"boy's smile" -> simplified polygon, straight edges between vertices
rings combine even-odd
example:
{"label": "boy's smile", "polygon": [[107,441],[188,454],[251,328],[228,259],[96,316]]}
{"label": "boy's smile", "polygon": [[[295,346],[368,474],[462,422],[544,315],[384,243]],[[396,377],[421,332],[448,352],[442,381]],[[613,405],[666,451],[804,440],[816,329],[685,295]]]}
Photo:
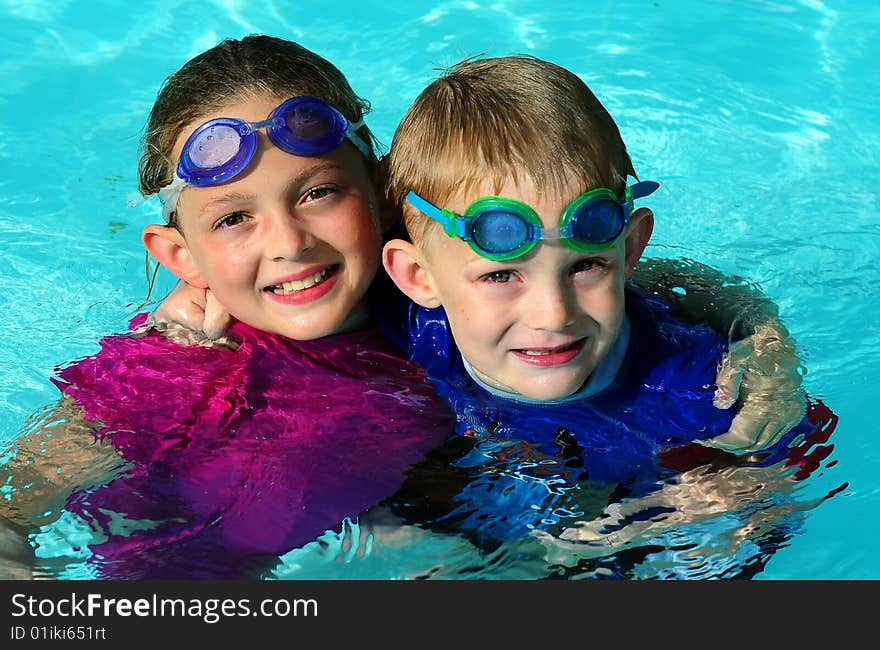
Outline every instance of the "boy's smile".
{"label": "boy's smile", "polygon": [[541,367],[549,367],[566,364],[578,356],[583,349],[586,343],[586,339],[579,339],[573,343],[556,347],[532,349],[512,350],[511,353],[519,356],[522,362]]}

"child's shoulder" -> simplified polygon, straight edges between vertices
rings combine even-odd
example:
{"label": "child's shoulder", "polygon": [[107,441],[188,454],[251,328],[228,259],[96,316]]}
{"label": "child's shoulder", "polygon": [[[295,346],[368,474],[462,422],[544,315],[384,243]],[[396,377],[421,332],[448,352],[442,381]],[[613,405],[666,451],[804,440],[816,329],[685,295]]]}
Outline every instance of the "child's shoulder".
{"label": "child's shoulder", "polygon": [[426,369],[430,376],[445,376],[456,356],[457,350],[445,311],[442,307],[431,309],[420,306],[403,294],[386,275],[382,274],[374,282],[370,290],[370,305],[372,319],[383,335],[398,353]]}
{"label": "child's shoulder", "polygon": [[674,317],[671,304],[658,297],[650,296],[628,287],[625,294],[627,316],[632,328],[631,345],[638,353],[650,355],[654,352],[676,353],[685,351],[702,352],[709,354],[721,354],[726,349],[727,339],[706,324],[686,322]]}
{"label": "child's shoulder", "polygon": [[87,418],[108,421],[126,420],[130,423],[151,414],[170,423],[175,416],[175,406],[185,400],[175,398],[187,395],[193,385],[209,383],[211,379],[218,381],[235,373],[237,353],[197,345],[185,346],[167,339],[138,320],[133,322],[132,331],[104,336],[100,342],[100,348],[96,353],[55,369],[56,375],[51,380],[62,392],[74,398],[84,410]]}
{"label": "child's shoulder", "polygon": [[639,294],[628,289],[626,293],[626,311],[630,324],[630,336],[626,355],[614,383],[607,389],[590,400],[592,406],[609,417],[623,424],[628,431],[637,432],[663,447],[718,434],[728,430],[733,413],[716,408],[713,403],[716,370],[726,347],[725,339],[706,326],[683,323],[672,316],[670,306],[660,299]]}

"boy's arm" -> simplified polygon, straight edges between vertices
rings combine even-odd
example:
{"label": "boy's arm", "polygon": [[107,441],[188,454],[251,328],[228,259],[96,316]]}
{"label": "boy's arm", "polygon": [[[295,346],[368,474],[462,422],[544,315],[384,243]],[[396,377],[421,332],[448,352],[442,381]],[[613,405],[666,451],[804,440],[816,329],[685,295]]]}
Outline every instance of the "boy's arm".
{"label": "boy's arm", "polygon": [[739,408],[728,432],[700,443],[737,453],[748,453],[769,447],[803,418],[807,401],[801,389],[802,367],[794,341],[779,318],[777,306],[754,285],[739,277],[725,276],[715,269],[691,260],[647,259],[640,262],[632,277],[633,283],[646,293],[660,297],[671,305],[675,316],[688,322],[705,324],[730,338],[729,351],[718,370],[715,406],[726,409],[738,402]]}
{"label": "boy's arm", "polygon": [[232,317],[219,302],[211,291],[194,287],[180,281],[149,316],[149,324],[153,327],[166,339],[181,345],[197,345],[234,350],[238,350],[239,342],[226,332],[232,323]]}

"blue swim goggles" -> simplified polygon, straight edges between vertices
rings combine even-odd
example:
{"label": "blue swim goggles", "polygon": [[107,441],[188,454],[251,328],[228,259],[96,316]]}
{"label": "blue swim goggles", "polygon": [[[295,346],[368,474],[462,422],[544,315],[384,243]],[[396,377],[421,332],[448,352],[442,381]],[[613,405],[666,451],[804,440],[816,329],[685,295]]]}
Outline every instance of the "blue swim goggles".
{"label": "blue swim goggles", "polygon": [[543,228],[539,217],[531,207],[517,200],[496,196],[483,197],[470,204],[463,216],[446,209],[440,209],[413,192],[409,192],[405,198],[416,209],[441,224],[449,237],[458,237],[466,241],[477,254],[494,261],[506,261],[525,255],[541,240],[561,240],[566,246],[579,252],[592,253],[610,248],[625,228],[634,209],[633,201],[652,194],[660,185],[653,181],[641,181],[625,188],[623,197],[619,197],[609,188],[597,188],[576,197],[562,212],[558,228]]}
{"label": "blue swim goggles", "polygon": [[221,117],[209,120],[194,131],[184,144],[173,181],[158,192],[163,205],[163,216],[167,219],[176,207],[180,192],[187,184],[201,187],[217,185],[228,181],[242,172],[252,160],[258,145],[257,131],[265,127],[269,138],[274,145],[291,154],[308,157],[318,156],[334,150],[347,138],[368,159],[373,160],[374,156],[367,145],[355,132],[365,121],[352,123],[334,107],[318,98],[298,95],[283,102],[264,121],[250,122],[241,119]]}

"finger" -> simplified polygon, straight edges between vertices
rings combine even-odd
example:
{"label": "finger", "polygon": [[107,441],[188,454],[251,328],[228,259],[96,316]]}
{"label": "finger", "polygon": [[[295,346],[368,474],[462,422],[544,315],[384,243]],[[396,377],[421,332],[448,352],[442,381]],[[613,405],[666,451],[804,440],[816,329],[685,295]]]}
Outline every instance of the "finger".
{"label": "finger", "polygon": [[194,287],[183,282],[179,282],[169,294],[151,314],[152,320],[156,323],[176,323],[195,330],[202,330],[202,325],[204,321],[205,297],[205,290]]}
{"label": "finger", "polygon": [[716,389],[712,404],[717,408],[724,409],[730,408],[737,400],[740,394],[743,374],[747,367],[748,360],[754,353],[754,344],[752,336],[730,344],[728,351],[723,357],[716,378]]}
{"label": "finger", "polygon": [[212,291],[206,289],[205,294],[204,322],[201,328],[210,339],[215,340],[220,338],[225,335],[230,325],[232,317],[216,298]]}
{"label": "finger", "polygon": [[241,344],[240,340],[231,335],[226,335],[216,339],[209,339],[212,348],[232,351],[234,352],[238,350]]}
{"label": "finger", "polygon": [[753,447],[753,451],[769,448],[775,444],[804,418],[806,411],[806,399],[789,399],[777,409],[768,412],[768,419],[762,431],[758,432]]}
{"label": "finger", "polygon": [[771,447],[802,420],[806,412],[806,398],[801,392],[795,391],[782,394],[753,392],[749,391],[739,411],[733,419],[727,432],[709,439],[695,441],[705,446],[712,447],[737,454],[751,453]]}
{"label": "finger", "polygon": [[741,409],[732,421],[730,427],[727,432],[711,438],[695,441],[702,445],[737,454],[748,453],[754,450],[759,438],[767,425],[767,419],[762,415],[758,415],[748,409]]}
{"label": "finger", "polygon": [[196,345],[201,345],[205,338],[202,332],[194,330],[175,322],[163,322],[157,324],[156,328],[163,338],[176,344],[185,346]]}
{"label": "finger", "polygon": [[716,388],[713,400],[713,404],[716,408],[723,409],[728,409],[737,401],[739,394],[741,385],[744,366],[733,361],[730,355],[725,355],[719,368],[716,378]]}

